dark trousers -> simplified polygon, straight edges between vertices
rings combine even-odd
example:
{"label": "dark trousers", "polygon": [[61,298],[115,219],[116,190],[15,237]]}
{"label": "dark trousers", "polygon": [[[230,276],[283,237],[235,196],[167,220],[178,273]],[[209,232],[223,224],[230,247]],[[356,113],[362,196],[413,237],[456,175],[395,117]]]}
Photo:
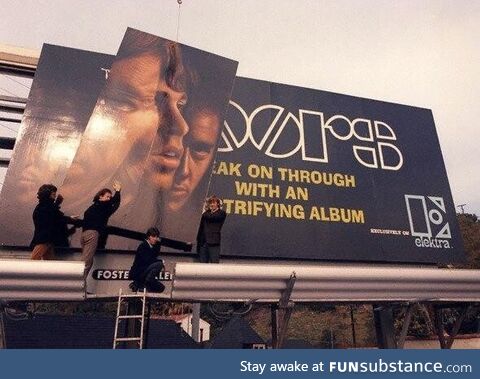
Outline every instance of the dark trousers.
{"label": "dark trousers", "polygon": [[158,261],[149,265],[145,270],[138,285],[141,287],[144,285],[148,291],[153,292],[164,292],[165,287],[157,278],[160,273],[164,268],[163,262]]}
{"label": "dark trousers", "polygon": [[199,261],[202,263],[219,263],[220,257],[220,245],[213,245],[203,244],[203,245],[199,247]]}

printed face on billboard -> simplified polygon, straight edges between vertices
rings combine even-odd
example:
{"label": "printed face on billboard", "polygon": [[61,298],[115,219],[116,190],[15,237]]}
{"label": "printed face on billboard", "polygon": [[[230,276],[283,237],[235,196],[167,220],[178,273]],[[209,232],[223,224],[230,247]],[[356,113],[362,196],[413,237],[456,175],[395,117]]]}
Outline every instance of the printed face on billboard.
{"label": "printed face on billboard", "polygon": [[[62,209],[67,215],[81,215],[92,204],[93,195],[103,188],[111,188],[115,181],[122,183],[122,199],[120,208],[110,219],[109,224],[135,231],[142,232],[155,225],[162,230],[162,236],[177,240],[191,241],[195,238],[201,213],[201,202],[206,195],[215,149],[220,133],[220,122],[224,117],[233,84],[237,63],[228,59],[128,28],[117,55],[109,67],[107,78],[102,83],[102,89],[96,95],[96,102],[81,139],[75,150],[76,154],[61,185],[59,191],[65,198]],[[112,237],[106,246],[124,249],[136,248],[138,241]],[[181,218],[181,229],[172,226],[169,221],[171,217]],[[32,197],[31,201],[33,207],[36,199]],[[74,238],[74,245],[78,243],[78,237]]]}
{"label": "printed face on billboard", "polygon": [[176,212],[185,206],[209,169],[216,150],[216,144],[221,128],[221,121],[217,113],[206,108],[195,110],[189,119],[189,131],[184,140],[185,147],[179,167],[176,171],[173,185],[168,194],[166,205],[168,211]]}
{"label": "printed face on billboard", "polygon": [[[124,44],[120,51],[127,56],[117,58],[112,66],[107,84],[99,106],[102,117],[117,118],[118,129],[124,131],[125,135],[117,151],[126,156],[139,146],[138,151],[149,153],[146,165],[146,179],[156,191],[166,191],[172,186],[175,172],[179,165],[183,150],[183,138],[188,131],[188,125],[182,111],[187,103],[187,96],[186,79],[180,59],[179,47],[173,44],[163,46],[158,46],[159,51],[134,52],[132,56],[125,52],[127,48]],[[113,160],[118,161],[124,157],[122,155]]]}

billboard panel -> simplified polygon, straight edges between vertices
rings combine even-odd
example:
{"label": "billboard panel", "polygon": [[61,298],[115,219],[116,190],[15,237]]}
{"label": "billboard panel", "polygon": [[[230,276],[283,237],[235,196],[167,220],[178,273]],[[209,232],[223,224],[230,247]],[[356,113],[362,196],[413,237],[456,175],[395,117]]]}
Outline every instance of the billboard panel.
{"label": "billboard panel", "polygon": [[442,156],[431,110],[280,84],[237,77],[218,151],[210,192],[223,198],[223,206],[228,215],[222,233],[222,255],[247,257],[399,262],[458,262],[464,259],[463,248]]}
{"label": "billboard panel", "polygon": [[[129,28],[126,33],[111,67],[105,86],[101,92],[85,131],[76,155],[61,190],[66,199],[64,210],[70,214],[80,214],[91,205],[93,196],[102,188],[111,187],[114,181],[122,182],[122,201],[119,209],[109,220],[112,225],[136,231],[143,231],[152,226],[158,226],[162,231],[162,237],[189,242],[195,239],[201,214],[202,202],[189,206],[189,213],[181,212],[183,205],[197,193],[205,196],[216,146],[235,77],[237,62],[200,50]],[[108,240],[107,248],[132,249],[138,245],[137,241],[114,236]],[[177,188],[175,179],[179,175],[195,176],[198,180],[188,188]],[[176,228],[172,227],[174,219],[181,219]]]}
{"label": "billboard panel", "polygon": [[[82,215],[91,204],[95,194],[104,187],[111,188],[114,181],[122,182],[122,200],[119,210],[110,218],[109,225],[140,232],[157,225],[162,231],[162,237],[189,242],[195,240],[203,204],[212,170],[213,160],[233,85],[237,63],[229,59],[129,28],[123,39],[116,57],[104,56],[109,63],[98,64],[94,54],[86,52],[71,59],[63,49],[51,61],[44,58],[50,56],[48,51],[42,53],[25,117],[41,118],[42,130],[37,124],[25,123],[22,133],[33,136],[28,140],[35,153],[25,148],[21,137],[15,149],[14,163],[24,165],[29,160],[39,179],[32,184],[29,193],[22,191],[23,203],[14,197],[18,192],[17,180],[24,172],[13,165],[9,169],[10,182],[2,188],[2,210],[5,203],[21,216],[13,226],[5,218],[0,229],[4,244],[25,246],[31,241],[33,227],[31,217],[36,201],[36,191],[41,184],[52,182],[57,186],[64,199],[61,210],[68,215]],[[59,135],[51,131],[59,128],[52,119],[67,120],[71,108],[84,117],[75,119],[75,133],[69,132],[68,158],[60,169],[49,159],[42,166],[36,155],[45,155],[50,147],[63,152],[68,147],[63,147],[64,134]],[[53,117],[50,108],[44,105],[42,94],[35,96],[39,82],[45,79],[46,72],[55,80],[47,80],[47,90],[67,87],[65,91],[53,91],[49,96],[56,107]],[[129,249],[137,248],[138,241],[120,237],[109,238],[106,248]],[[89,107],[75,98],[69,99],[69,91],[88,100]],[[72,238],[72,246],[79,246],[79,231]],[[75,73],[75,82],[65,75],[71,71]],[[87,83],[94,83],[95,90],[90,90]],[[63,64],[56,64],[55,59],[63,60]],[[38,106],[31,105],[36,101],[40,102]]]}
{"label": "billboard panel", "polygon": [[33,233],[32,211],[35,207],[37,190],[43,184],[48,183],[61,184],[67,174],[100,91],[104,87],[106,71],[111,66],[112,56],[69,48],[45,44],[41,53],[26,107],[0,197],[0,244],[26,246],[30,244]]}

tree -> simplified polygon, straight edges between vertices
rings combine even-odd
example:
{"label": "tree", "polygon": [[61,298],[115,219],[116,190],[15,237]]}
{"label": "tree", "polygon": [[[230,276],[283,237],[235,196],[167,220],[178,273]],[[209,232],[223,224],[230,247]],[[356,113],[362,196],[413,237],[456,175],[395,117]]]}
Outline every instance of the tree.
{"label": "tree", "polygon": [[480,221],[475,214],[458,214],[457,216],[460,228],[461,233],[463,238],[467,259],[467,264],[462,266],[463,268],[480,269]]}

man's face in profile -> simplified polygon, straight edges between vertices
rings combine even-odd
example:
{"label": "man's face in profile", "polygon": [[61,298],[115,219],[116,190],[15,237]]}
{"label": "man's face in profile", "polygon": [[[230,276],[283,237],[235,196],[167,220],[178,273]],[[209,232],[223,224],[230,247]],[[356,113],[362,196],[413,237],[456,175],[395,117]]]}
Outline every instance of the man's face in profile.
{"label": "man's face in profile", "polygon": [[[125,133],[123,146],[130,151],[134,149],[140,153],[132,154],[143,156],[149,152],[145,171],[147,184],[151,184],[158,191],[168,190],[172,185],[175,172],[179,166],[183,151],[183,138],[188,131],[188,127],[181,112],[182,107],[186,104],[186,96],[185,92],[175,90],[168,85],[165,79],[164,57],[151,53],[145,53],[141,55],[129,57],[116,61],[112,66],[105,96],[107,106],[117,114],[121,132]],[[112,144],[116,143],[118,136],[112,135]],[[143,161],[139,162],[139,166],[143,165]]]}
{"label": "man's face in profile", "polygon": [[166,207],[171,211],[176,211],[185,204],[192,194],[205,174],[214,156],[217,138],[220,131],[220,123],[219,116],[215,113],[207,109],[202,109],[195,112],[190,120],[190,127],[189,132],[184,138],[185,147],[180,166],[177,170],[173,186],[168,196]]}

